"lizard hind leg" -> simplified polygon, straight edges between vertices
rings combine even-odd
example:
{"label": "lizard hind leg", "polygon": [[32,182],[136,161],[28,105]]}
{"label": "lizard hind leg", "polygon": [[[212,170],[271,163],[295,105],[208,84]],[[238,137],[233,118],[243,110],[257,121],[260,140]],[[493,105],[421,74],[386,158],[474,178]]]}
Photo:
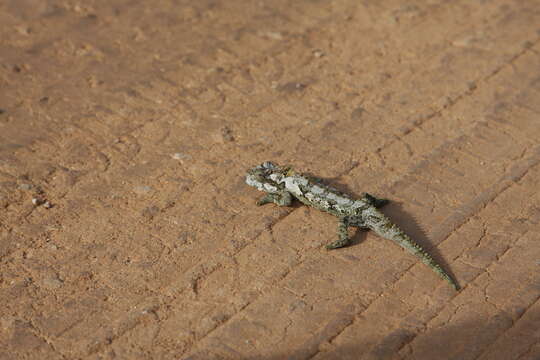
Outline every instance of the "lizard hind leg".
{"label": "lizard hind leg", "polygon": [[387,199],[378,198],[368,193],[364,193],[364,198],[370,202],[374,207],[379,208],[380,208],[386,205],[391,201]]}
{"label": "lizard hind leg", "polygon": [[338,229],[338,233],[339,239],[327,245],[326,248],[329,250],[344,247],[350,244],[351,240],[348,234],[348,230],[349,224],[347,218],[340,218],[339,221]]}

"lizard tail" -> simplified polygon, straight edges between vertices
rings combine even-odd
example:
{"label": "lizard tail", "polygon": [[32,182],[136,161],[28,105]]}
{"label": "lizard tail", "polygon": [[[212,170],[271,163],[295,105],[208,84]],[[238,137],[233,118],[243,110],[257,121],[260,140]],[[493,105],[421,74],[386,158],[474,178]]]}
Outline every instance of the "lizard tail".
{"label": "lizard tail", "polygon": [[425,264],[434,270],[440,277],[448,282],[455,290],[459,290],[460,288],[456,281],[447,273],[444,270],[421,246],[416,243],[396,225],[391,222],[387,217],[375,208],[373,207],[368,210],[364,213],[368,227],[380,236],[395,242],[408,251],[416,256]]}

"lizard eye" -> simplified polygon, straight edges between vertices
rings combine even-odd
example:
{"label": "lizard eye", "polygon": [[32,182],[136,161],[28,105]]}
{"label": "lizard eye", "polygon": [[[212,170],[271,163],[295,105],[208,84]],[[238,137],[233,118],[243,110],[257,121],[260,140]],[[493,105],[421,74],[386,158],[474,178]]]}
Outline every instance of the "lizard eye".
{"label": "lizard eye", "polygon": [[268,169],[272,169],[276,168],[276,165],[273,163],[269,161],[267,161],[261,164],[262,169],[263,168]]}
{"label": "lizard eye", "polygon": [[284,175],[288,177],[291,176],[295,175],[295,173],[294,169],[290,166],[285,166],[287,167],[284,167],[283,171]]}

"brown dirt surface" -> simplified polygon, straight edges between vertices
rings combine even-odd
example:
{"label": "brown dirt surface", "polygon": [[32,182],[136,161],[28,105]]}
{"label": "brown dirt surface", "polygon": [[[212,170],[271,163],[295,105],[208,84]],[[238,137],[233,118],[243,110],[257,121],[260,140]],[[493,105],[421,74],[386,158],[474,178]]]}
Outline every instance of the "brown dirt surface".
{"label": "brown dirt surface", "polygon": [[[540,356],[540,0],[399,0],[196,1],[176,0],[4,0],[0,2],[0,324],[0,359],[392,359],[539,360]],[[245,169],[267,160],[293,164],[296,168],[329,179],[330,183],[357,196],[364,191],[393,200],[383,211],[449,269],[464,289],[457,293],[431,270],[394,244],[367,232],[356,232],[353,246],[328,252],[323,246],[336,239],[337,219],[308,207],[255,206],[260,193],[244,184]]]}

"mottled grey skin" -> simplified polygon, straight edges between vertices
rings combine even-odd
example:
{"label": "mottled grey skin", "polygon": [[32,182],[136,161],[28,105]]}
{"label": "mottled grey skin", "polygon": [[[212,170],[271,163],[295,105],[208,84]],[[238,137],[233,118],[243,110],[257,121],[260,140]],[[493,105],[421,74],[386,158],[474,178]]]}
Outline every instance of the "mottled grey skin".
{"label": "mottled grey skin", "polygon": [[366,193],[359,200],[355,200],[333,188],[324,185],[317,179],[297,173],[289,167],[282,167],[270,162],[266,162],[249,170],[246,176],[246,183],[266,193],[256,204],[261,205],[273,203],[282,206],[290,206],[294,198],[307,205],[329,213],[339,218],[338,232],[339,236],[338,240],[327,245],[327,249],[334,249],[346,246],[351,242],[347,232],[349,226],[372,230],[382,237],[393,241],[421,259],[424,263],[430,267],[442,278],[449,282],[458,291],[459,285],[435,262],[433,258],[377,209],[388,203],[387,199],[380,199]]}

